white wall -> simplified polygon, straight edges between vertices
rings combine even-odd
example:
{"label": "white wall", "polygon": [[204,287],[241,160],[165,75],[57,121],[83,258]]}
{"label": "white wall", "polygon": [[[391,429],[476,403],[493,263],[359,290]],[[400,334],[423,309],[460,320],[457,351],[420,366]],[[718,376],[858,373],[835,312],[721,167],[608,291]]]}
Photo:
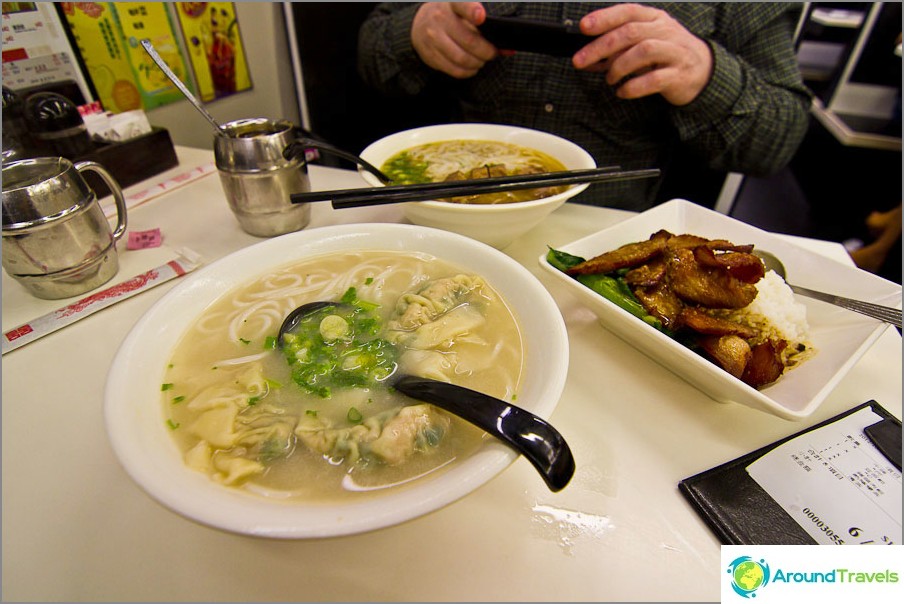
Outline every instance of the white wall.
{"label": "white wall", "polygon": [[[234,2],[252,83],[252,89],[204,104],[206,109],[220,124],[242,118],[266,117],[287,119],[300,125],[299,105],[296,97],[289,48],[286,38],[282,2]],[[150,124],[168,129],[174,144],[208,149],[212,149],[214,132],[211,125],[186,99],[147,111]]]}

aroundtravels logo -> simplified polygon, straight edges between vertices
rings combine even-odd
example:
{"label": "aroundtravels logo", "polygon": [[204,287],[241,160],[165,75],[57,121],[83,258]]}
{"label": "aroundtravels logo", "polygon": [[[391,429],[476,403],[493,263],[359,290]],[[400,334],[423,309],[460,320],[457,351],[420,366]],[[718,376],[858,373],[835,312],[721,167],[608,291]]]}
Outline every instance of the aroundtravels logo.
{"label": "aroundtravels logo", "polygon": [[749,556],[742,556],[733,560],[727,568],[727,572],[731,577],[731,585],[736,594],[746,598],[755,598],[757,590],[767,585],[770,579],[770,569],[765,560],[755,561]]}
{"label": "aroundtravels logo", "polygon": [[835,601],[841,596],[850,601],[852,597],[873,604],[897,604],[904,601],[904,545],[835,547],[819,545],[722,545],[720,555],[720,600],[725,603],[760,602],[775,604],[799,604],[803,601],[810,602]]}

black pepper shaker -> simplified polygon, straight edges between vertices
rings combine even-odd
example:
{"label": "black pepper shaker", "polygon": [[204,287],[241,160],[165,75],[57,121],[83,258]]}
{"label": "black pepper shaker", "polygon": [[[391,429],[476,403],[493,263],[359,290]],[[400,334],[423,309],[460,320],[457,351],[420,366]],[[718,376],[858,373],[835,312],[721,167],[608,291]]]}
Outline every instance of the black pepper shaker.
{"label": "black pepper shaker", "polygon": [[39,92],[28,96],[25,101],[25,119],[32,137],[51,153],[72,160],[92,151],[93,147],[86,127],[76,105],[65,96],[51,92]]}

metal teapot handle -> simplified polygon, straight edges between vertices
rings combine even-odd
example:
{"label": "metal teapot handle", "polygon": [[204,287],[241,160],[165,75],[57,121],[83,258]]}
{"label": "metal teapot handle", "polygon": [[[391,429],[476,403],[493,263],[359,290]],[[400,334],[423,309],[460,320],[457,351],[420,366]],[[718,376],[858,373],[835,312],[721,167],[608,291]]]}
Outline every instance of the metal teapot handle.
{"label": "metal teapot handle", "polygon": [[114,198],[117,211],[117,224],[115,229],[112,234],[114,242],[118,241],[126,232],[127,224],[127,210],[125,198],[118,183],[113,177],[104,167],[97,163],[92,161],[82,161],[73,165],[80,173],[85,170],[92,171],[98,174],[110,190]]}

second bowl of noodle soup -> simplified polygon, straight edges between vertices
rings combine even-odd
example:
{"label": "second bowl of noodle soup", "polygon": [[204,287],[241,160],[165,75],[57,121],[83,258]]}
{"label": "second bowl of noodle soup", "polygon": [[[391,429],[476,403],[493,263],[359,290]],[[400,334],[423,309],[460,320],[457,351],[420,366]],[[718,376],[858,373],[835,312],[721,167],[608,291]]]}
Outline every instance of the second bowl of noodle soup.
{"label": "second bowl of noodle soup", "polygon": [[[477,178],[483,175],[493,176],[594,168],[596,164],[592,156],[577,144],[553,134],[531,129],[498,124],[462,123],[420,127],[392,134],[372,143],[361,152],[361,157],[386,172],[398,184]],[[482,195],[477,199],[434,200],[401,204],[405,217],[414,224],[447,230],[467,236],[500,249],[504,248],[534,227],[563,204],[587,188],[587,183],[568,187],[528,190],[507,196],[499,194]],[[372,187],[382,185],[371,173],[359,169],[359,173]],[[533,190],[539,195],[528,195]]]}
{"label": "second bowl of noodle soup", "polygon": [[[492,478],[515,460],[517,454],[461,419],[398,394],[382,383],[390,369],[456,383],[517,404],[547,418],[562,390],[567,369],[567,343],[561,315],[547,292],[528,271],[499,251],[457,235],[411,225],[350,225],[305,231],[254,245],[200,270],[161,299],[134,328],[114,360],[108,382],[105,413],[111,444],[129,474],[156,499],[193,520],[230,531],[287,538],[348,534],[398,523],[450,503]],[[343,301],[347,304],[312,318],[313,325],[352,325],[361,338],[345,332],[324,336],[319,350],[300,332],[282,348],[274,344],[281,320],[295,307],[316,300]],[[364,371],[354,388],[332,380],[329,362]]]}

